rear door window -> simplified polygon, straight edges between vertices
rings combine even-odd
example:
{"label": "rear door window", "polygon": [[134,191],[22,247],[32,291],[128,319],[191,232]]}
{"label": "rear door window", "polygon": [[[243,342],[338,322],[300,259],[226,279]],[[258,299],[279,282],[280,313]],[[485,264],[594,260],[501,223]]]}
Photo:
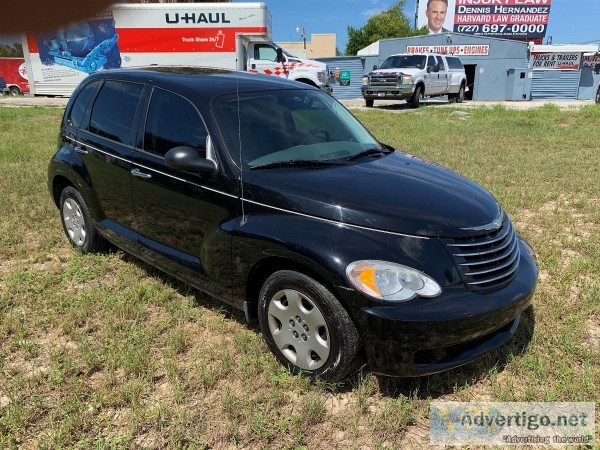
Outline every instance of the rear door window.
{"label": "rear door window", "polygon": [[171,149],[178,146],[189,146],[198,149],[205,158],[206,139],[208,134],[205,126],[196,108],[186,99],[179,95],[156,87],[153,92],[146,121],[143,149],[159,156],[163,156]]}
{"label": "rear door window", "polygon": [[143,87],[143,84],[127,82],[108,80],[103,85],[95,101],[92,109],[89,127],[90,132],[117,142],[129,145],[132,140],[132,127],[136,111]]}
{"label": "rear door window", "polygon": [[459,58],[455,57],[448,57],[447,60],[449,68],[450,69],[457,69],[461,70],[464,69],[463,65]]}

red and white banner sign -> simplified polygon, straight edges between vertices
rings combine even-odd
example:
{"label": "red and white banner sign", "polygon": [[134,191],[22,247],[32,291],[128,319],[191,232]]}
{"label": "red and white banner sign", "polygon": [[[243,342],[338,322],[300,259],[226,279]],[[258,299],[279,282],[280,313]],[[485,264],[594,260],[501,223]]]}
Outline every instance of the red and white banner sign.
{"label": "red and white banner sign", "polygon": [[453,55],[481,55],[485,56],[489,55],[489,45],[447,45],[445,46],[407,46],[406,53],[433,53]]}

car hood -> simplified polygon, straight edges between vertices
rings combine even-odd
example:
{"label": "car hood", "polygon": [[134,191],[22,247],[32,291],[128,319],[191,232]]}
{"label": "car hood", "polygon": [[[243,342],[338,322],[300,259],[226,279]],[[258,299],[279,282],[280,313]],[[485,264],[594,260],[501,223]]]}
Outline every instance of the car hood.
{"label": "car hood", "polygon": [[388,75],[392,74],[393,75],[401,74],[413,76],[418,73],[420,73],[423,71],[421,69],[413,68],[391,68],[389,69],[379,69],[370,73],[371,76],[375,76]]}
{"label": "car hood", "polygon": [[373,158],[368,156],[347,165],[336,165],[321,167],[282,167],[249,171],[244,176],[244,198],[270,207],[348,224],[386,231],[430,237],[459,237],[473,234],[467,228],[480,227],[493,222],[499,215],[499,206],[493,196],[480,186],[455,172],[409,154],[396,152],[382,157]]}

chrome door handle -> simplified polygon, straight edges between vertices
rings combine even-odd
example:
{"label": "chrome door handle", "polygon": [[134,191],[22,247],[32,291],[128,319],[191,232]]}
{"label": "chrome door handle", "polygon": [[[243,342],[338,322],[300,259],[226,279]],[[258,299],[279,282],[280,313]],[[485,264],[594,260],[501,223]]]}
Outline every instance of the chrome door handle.
{"label": "chrome door handle", "polygon": [[142,172],[138,169],[137,168],[131,170],[131,174],[134,176],[139,177],[145,180],[148,179],[150,179],[152,176],[153,175]]}
{"label": "chrome door handle", "polygon": [[89,150],[85,149],[81,146],[77,145],[74,149],[77,153],[82,155],[86,155],[90,153]]}

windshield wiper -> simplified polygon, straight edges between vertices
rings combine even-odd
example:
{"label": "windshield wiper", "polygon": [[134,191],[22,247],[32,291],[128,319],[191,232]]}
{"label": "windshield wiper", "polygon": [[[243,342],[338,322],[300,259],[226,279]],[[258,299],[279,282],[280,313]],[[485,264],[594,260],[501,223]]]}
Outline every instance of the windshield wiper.
{"label": "windshield wiper", "polygon": [[364,156],[373,155],[379,154],[383,156],[392,152],[393,151],[386,148],[369,148],[347,158],[346,161],[351,161],[359,158]]}
{"label": "windshield wiper", "polygon": [[330,160],[288,160],[286,161],[278,161],[262,164],[255,166],[251,167],[250,170],[269,168],[280,167],[303,166],[317,166],[338,165],[345,164],[345,162],[336,161]]}

